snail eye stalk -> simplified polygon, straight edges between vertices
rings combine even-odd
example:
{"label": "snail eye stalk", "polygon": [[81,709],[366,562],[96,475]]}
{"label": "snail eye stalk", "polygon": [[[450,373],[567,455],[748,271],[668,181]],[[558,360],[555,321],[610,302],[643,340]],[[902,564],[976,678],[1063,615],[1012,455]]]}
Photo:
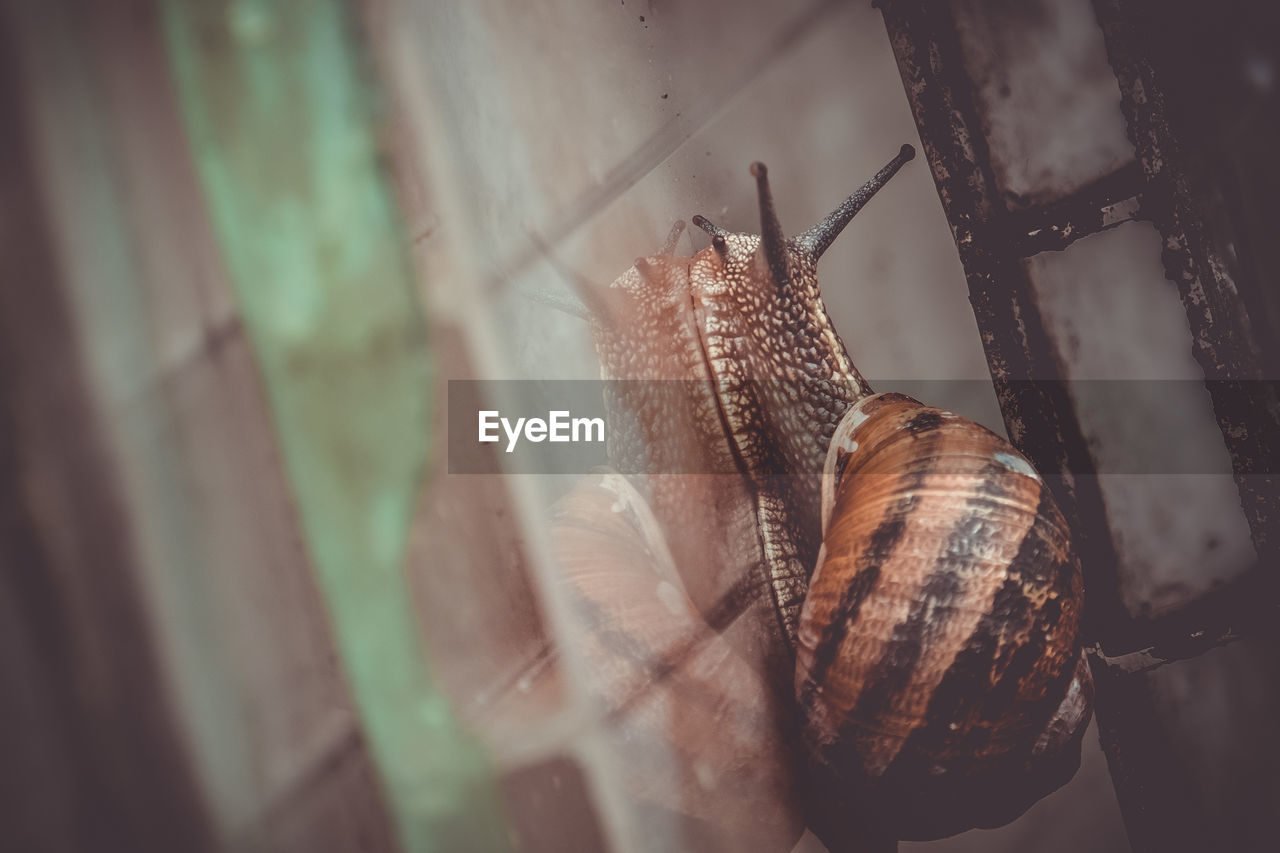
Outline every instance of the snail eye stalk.
{"label": "snail eye stalk", "polygon": [[794,241],[798,248],[808,253],[815,262],[821,257],[851,220],[890,179],[908,162],[915,157],[915,148],[905,143],[897,155],[892,159],[858,190],[847,199],[835,210],[804,233],[796,237]]}

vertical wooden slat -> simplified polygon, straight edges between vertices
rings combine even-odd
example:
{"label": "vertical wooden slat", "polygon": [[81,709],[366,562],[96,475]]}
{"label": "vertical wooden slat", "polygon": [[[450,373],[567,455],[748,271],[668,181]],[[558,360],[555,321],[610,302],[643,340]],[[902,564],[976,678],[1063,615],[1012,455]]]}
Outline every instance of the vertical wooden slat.
{"label": "vertical wooden slat", "polygon": [[1266,375],[1262,361],[1262,348],[1255,338],[1245,306],[1225,260],[1211,236],[1206,214],[1199,209],[1181,146],[1169,122],[1164,95],[1148,58],[1141,51],[1145,33],[1122,0],[1094,0],[1093,4],[1106,41],[1108,57],[1119,81],[1126,128],[1149,186],[1142,212],[1154,222],[1165,241],[1162,256],[1167,278],[1178,287],[1192,333],[1192,351],[1205,376],[1217,419],[1231,456],[1237,486],[1259,557],[1268,563],[1280,555],[1280,412],[1274,378]]}
{"label": "vertical wooden slat", "polygon": [[[183,734],[180,749],[190,753],[218,843],[244,849],[311,850],[319,842],[383,852],[396,847],[351,704],[287,489],[258,377],[209,228],[172,89],[153,0],[127,0],[109,7],[74,0],[11,5],[24,37],[19,43],[35,166],[79,343],[86,352],[88,383],[117,465],[128,533],[136,541],[140,582],[155,647]],[[312,807],[335,797],[346,803],[343,810]],[[104,645],[106,655],[125,651]]]}
{"label": "vertical wooden slat", "polygon": [[[972,301],[1011,440],[1048,476],[1075,487],[1054,490],[1077,533],[1089,594],[1086,630],[1089,639],[1129,644],[1131,625],[1120,598],[1115,553],[1096,480],[1071,474],[1093,468],[1071,400],[1060,380],[1063,375],[1042,321],[1032,288],[1005,223],[1010,217],[995,185],[982,124],[974,104],[973,83],[968,79],[951,12],[946,4],[881,3],[903,80],[968,279]],[[1127,829],[1136,844],[1145,826],[1158,825],[1162,817],[1189,837],[1202,837],[1202,827],[1195,824],[1182,774],[1162,746],[1161,733],[1148,725],[1155,714],[1155,701],[1142,683],[1118,681],[1097,660],[1097,714]],[[1129,743],[1145,747],[1128,752]]]}
{"label": "vertical wooden slat", "polygon": [[32,34],[13,29],[13,18],[0,11],[0,253],[5,258],[6,282],[0,289],[0,754],[0,801],[4,802],[0,843],[6,850],[75,851],[87,850],[200,851],[213,850],[214,830],[172,706],[156,649],[116,460],[91,388],[93,372],[71,308],[65,271],[57,258],[32,150],[16,40]]}
{"label": "vertical wooden slat", "polygon": [[1131,846],[1136,853],[1182,850],[1211,850],[1213,837],[1194,782],[1170,739],[1171,733],[1162,726],[1162,714],[1149,675],[1128,674],[1092,655],[1091,668],[1094,675],[1099,732]]}
{"label": "vertical wooden slat", "polygon": [[1048,336],[1016,244],[1009,241],[1011,219],[998,190],[950,11],[945,4],[882,2],[881,7],[913,114],[968,280],[971,301],[1010,440],[1044,473],[1075,532],[1090,592],[1086,630],[1092,639],[1122,641],[1129,624],[1118,593],[1117,560],[1096,478],[1075,475],[1094,469],[1072,402],[1062,381],[1063,371]]}
{"label": "vertical wooden slat", "polygon": [[507,840],[486,763],[478,748],[459,730],[424,660],[402,566],[412,508],[425,473],[429,364],[422,320],[376,151],[369,112],[378,95],[361,76],[362,61],[339,2],[236,3],[228,8],[175,0],[164,3],[169,48],[205,198],[265,384],[296,504],[360,713],[406,850],[499,850]]}

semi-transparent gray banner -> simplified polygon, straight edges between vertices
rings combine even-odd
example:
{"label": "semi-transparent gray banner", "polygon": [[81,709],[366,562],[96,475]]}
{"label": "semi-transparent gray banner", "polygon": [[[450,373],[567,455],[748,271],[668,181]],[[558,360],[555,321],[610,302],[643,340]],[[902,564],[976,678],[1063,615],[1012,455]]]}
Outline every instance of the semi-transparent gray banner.
{"label": "semi-transparent gray banner", "polygon": [[[448,384],[448,471],[453,474],[581,474],[605,464],[627,474],[735,473],[737,464],[723,442],[725,412],[709,384],[683,381],[450,380]],[[1057,399],[1069,399],[1082,426],[1089,459],[1070,474],[1228,474],[1235,473],[1274,474],[1280,454],[1280,437],[1275,420],[1262,416],[1277,398],[1277,382],[1209,382],[1166,380],[1014,382],[1013,393],[1052,392]],[[1004,431],[989,381],[872,381],[876,391],[895,391],[973,419],[998,432]],[[813,388],[756,383],[732,390],[751,399],[774,401],[807,394]],[[1251,445],[1273,448],[1261,458],[1233,459],[1223,432],[1223,423],[1233,436],[1249,435]],[[779,459],[780,473],[814,473],[787,469],[793,463]],[[1052,445],[1053,436],[1032,443]]]}

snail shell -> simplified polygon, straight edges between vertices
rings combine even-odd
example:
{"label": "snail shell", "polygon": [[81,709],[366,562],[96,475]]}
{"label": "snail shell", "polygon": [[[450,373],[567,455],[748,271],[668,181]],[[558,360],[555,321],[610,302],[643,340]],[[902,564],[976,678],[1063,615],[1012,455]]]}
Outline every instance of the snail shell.
{"label": "snail shell", "polygon": [[796,658],[796,690],[801,709],[803,742],[830,793],[900,838],[928,839],[1007,822],[1071,776],[1079,762],[1080,737],[1088,721],[1092,685],[1077,642],[1082,598],[1081,572],[1064,519],[1039,475],[1008,442],[977,424],[896,393],[865,397],[843,417],[828,454],[823,486],[825,542],[801,613]]}

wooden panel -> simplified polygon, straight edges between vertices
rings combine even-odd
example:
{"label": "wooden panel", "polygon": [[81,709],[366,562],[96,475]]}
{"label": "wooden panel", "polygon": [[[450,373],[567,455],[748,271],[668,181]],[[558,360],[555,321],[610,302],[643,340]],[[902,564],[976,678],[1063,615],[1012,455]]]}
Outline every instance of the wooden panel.
{"label": "wooden panel", "polygon": [[403,569],[411,520],[425,478],[430,425],[427,390],[432,368],[423,313],[412,288],[400,221],[388,192],[373,119],[379,93],[369,77],[362,44],[342,3],[236,4],[229,9],[181,0],[161,2],[171,69],[211,225],[240,310],[305,547],[398,836],[406,849],[500,849],[506,837],[485,755],[459,726],[429,669]]}
{"label": "wooden panel", "polygon": [[[77,329],[92,365],[89,395],[102,415],[105,438],[120,463],[114,484],[124,504],[120,530],[134,540],[147,624],[154,631],[160,678],[180,714],[181,740],[173,745],[175,760],[192,759],[220,841],[262,836],[264,823],[298,811],[285,838],[269,848],[311,850],[321,842],[353,848],[358,839],[373,839],[361,849],[395,849],[382,799],[362,740],[280,462],[273,428],[211,232],[170,81],[157,13],[150,2],[135,0],[113,8],[67,1],[23,10],[25,78],[40,97],[26,118],[39,148],[40,193],[51,203],[53,232]],[[308,783],[343,748],[352,771]],[[115,643],[102,644],[107,657],[133,654]],[[322,805],[336,796],[346,804],[340,811]]]}
{"label": "wooden panel", "polygon": [[0,754],[0,801],[4,801],[4,848],[70,853],[86,849],[150,851],[213,850],[213,833],[167,692],[139,574],[138,557],[110,443],[92,398],[86,360],[53,249],[29,143],[16,65],[18,32],[7,12],[0,16],[0,249],[5,259],[7,282],[0,290]]}

